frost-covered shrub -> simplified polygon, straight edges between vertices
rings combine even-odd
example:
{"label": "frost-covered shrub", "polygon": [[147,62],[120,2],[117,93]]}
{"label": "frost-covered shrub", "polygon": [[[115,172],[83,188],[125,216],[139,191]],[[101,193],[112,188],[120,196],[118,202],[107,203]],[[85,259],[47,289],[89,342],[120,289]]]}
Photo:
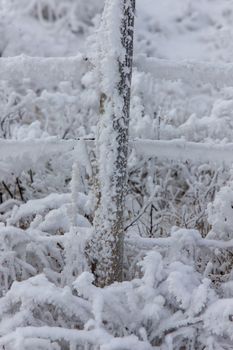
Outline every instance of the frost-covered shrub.
{"label": "frost-covered shrub", "polygon": [[146,240],[134,235],[129,236],[126,254],[134,247],[144,249],[147,244],[147,252],[154,246],[153,251],[145,253],[145,258],[138,265],[138,276],[129,281],[114,284],[104,288],[99,288],[93,285],[93,277],[91,273],[85,272],[78,277],[70,287],[60,288],[58,280],[52,282],[42,274],[33,277],[21,282],[14,282],[12,287],[0,301],[0,346],[10,350],[18,349],[19,343],[22,348],[34,345],[36,349],[71,349],[113,349],[117,350],[134,348],[145,350],[149,349],[176,350],[192,348],[196,350],[206,348],[222,348],[230,349],[232,328],[231,318],[232,314],[231,299],[224,297],[220,300],[209,279],[197,270],[197,263],[202,254],[207,255],[201,250],[205,240],[197,231],[189,230],[179,230],[172,232],[171,237],[162,240],[152,239]]}
{"label": "frost-covered shrub", "polygon": [[222,187],[220,191],[218,192],[214,201],[208,205],[208,219],[212,227],[212,228],[208,235],[209,238],[225,240],[233,239],[233,190],[231,184],[230,185]]}
{"label": "frost-covered shrub", "polygon": [[129,178],[128,211],[129,218],[126,227],[133,227],[144,236],[167,236],[173,226],[192,228],[196,228],[205,236],[210,232],[210,224],[207,219],[207,204],[215,199],[215,194],[229,179],[229,170],[221,168],[217,169],[209,165],[205,164],[195,165],[190,162],[181,163],[173,162],[161,162],[151,159],[145,162],[143,158],[138,159],[132,152],[130,159],[129,168],[130,174]]}
{"label": "frost-covered shrub", "polygon": [[11,0],[7,1],[3,0],[0,4],[0,15],[1,19],[0,28],[1,37],[0,46],[0,52],[1,56],[15,56],[23,53],[34,56],[60,56],[75,55],[84,45],[84,38],[93,30],[94,24],[94,18],[101,12],[103,5],[103,0],[96,1],[92,0],[85,1],[79,0],[21,0],[23,1]]}
{"label": "frost-covered shrub", "polygon": [[[158,161],[157,158],[145,160],[130,150],[129,171],[129,191],[127,199],[126,228],[127,234],[124,265],[125,281],[102,289],[96,287],[90,274],[85,260],[85,242],[92,231],[93,197],[88,194],[89,186],[84,171],[80,169],[83,194],[74,180],[71,196],[68,189],[75,152],[82,153],[82,147],[72,153],[50,157],[46,154],[30,169],[30,162],[25,155],[15,161],[9,157],[0,164],[0,222],[0,347],[4,350],[24,349],[99,350],[147,349],[174,350],[232,349],[232,258],[230,242],[221,242],[231,240],[231,187],[225,187],[215,196],[216,192],[229,181],[229,171],[205,164]],[[232,88],[217,90],[209,86],[196,86],[195,81],[189,83],[159,81],[135,68],[133,76],[130,134],[131,138],[170,140],[176,138],[199,142],[232,141]],[[10,86],[5,82],[0,82],[0,137],[9,140],[47,141],[56,135],[59,139],[94,138],[99,106],[98,78],[91,72],[84,75],[80,81],[65,82],[52,86],[36,86],[35,82],[24,81],[21,86]],[[83,48],[84,39],[94,25],[93,18],[101,9],[103,1],[63,0],[4,1],[8,8],[0,22],[0,54],[4,56],[23,53],[40,56],[74,55]],[[184,33],[184,28],[198,34],[198,28],[213,27],[210,13],[201,14],[196,9],[198,2],[191,4],[181,1],[184,5],[174,11],[165,11],[175,22],[176,32]],[[156,38],[165,34],[167,43],[173,32],[159,17],[145,20],[144,25],[154,37],[140,31],[138,41],[148,54],[155,52]],[[171,229],[177,227],[196,228],[201,232]],[[210,207],[208,222],[206,210],[207,202],[214,202]],[[86,49],[86,56],[93,55],[91,46]],[[90,151],[90,160],[95,160],[95,153]]]}
{"label": "frost-covered shrub", "polygon": [[[208,220],[211,226],[211,229],[206,237],[210,239],[215,239],[223,241],[231,241],[233,236],[232,225],[233,201],[233,193],[231,181],[230,180],[230,184],[221,188],[219,192],[217,193],[214,201],[208,205]],[[209,268],[209,272],[213,281],[219,286],[221,282],[232,281],[233,253],[233,249],[231,243],[229,246],[216,248],[214,252],[210,258]]]}
{"label": "frost-covered shrub", "polygon": [[11,9],[17,11],[22,14],[28,14],[35,17],[43,23],[41,24],[57,22],[63,20],[67,21],[72,31],[75,31],[75,27],[79,21],[90,25],[92,20],[97,13],[101,12],[103,5],[103,1],[101,0],[97,3],[92,0],[87,1],[89,2],[84,2],[80,0],[76,1],[72,0],[39,0],[21,1],[19,4],[16,0],[11,0],[8,6],[8,12],[11,7]]}
{"label": "frost-covered shrub", "polygon": [[[38,202],[37,206],[35,200],[34,204],[29,202],[28,210],[22,210],[19,204],[13,206],[11,216],[10,215],[10,210],[7,211],[7,215],[2,215],[2,221],[8,225],[6,227],[2,225],[0,230],[1,268],[1,275],[0,286],[1,294],[3,294],[10,288],[13,281],[26,279],[43,271],[46,269],[50,271],[50,275],[60,271],[63,265],[62,253],[59,236],[57,236],[57,240],[53,240],[46,236],[42,229],[41,231],[36,227],[43,218],[42,214],[53,208],[55,203],[50,203],[50,207],[45,200],[44,206]],[[61,225],[57,224],[57,228],[62,229]],[[53,234],[58,233],[54,229]]]}
{"label": "frost-covered shrub", "polygon": [[[35,86],[33,82],[28,87],[15,88],[0,82],[1,89],[0,92],[0,105],[3,111],[0,120],[0,138],[25,139],[31,137],[39,138],[54,135],[64,139],[71,138],[76,138],[86,136],[92,132],[97,120],[98,106],[98,95],[95,88],[95,84],[91,79],[88,73],[82,77],[82,81],[72,82],[62,82],[57,86],[52,89],[46,89],[40,86]],[[31,123],[38,122],[34,125],[37,129],[34,135],[29,135],[30,128],[32,128]]]}
{"label": "frost-covered shrub", "polygon": [[[0,271],[0,293],[2,295],[8,291],[14,281],[21,281],[43,272],[53,281],[62,280],[60,275],[65,265],[65,243],[68,238],[71,227],[72,205],[70,194],[51,194],[43,199],[31,200],[24,204],[13,200],[7,207],[7,201],[0,206],[2,224],[0,228],[0,258],[1,262]],[[90,228],[90,222],[82,215],[77,215],[73,224],[81,230]],[[80,193],[77,201],[77,205],[83,208],[83,212],[89,213],[88,197]]]}
{"label": "frost-covered shrub", "polygon": [[[0,106],[2,109],[2,113],[0,117],[0,137],[5,139],[18,140],[42,140],[49,139],[50,136],[56,136],[60,139],[74,139],[82,137],[93,138],[95,130],[98,108],[98,94],[96,93],[95,84],[88,73],[81,80],[73,83],[63,82],[53,88],[45,90],[40,86],[36,86],[32,83],[27,87],[17,87],[15,88],[4,83],[0,83],[1,87],[0,94]],[[11,155],[1,163],[0,178],[5,181],[6,187],[0,185],[0,190],[2,186],[3,201],[11,197],[22,200],[22,196],[19,192],[18,180],[20,182],[24,200],[25,200],[45,195],[49,192],[60,191],[67,191],[71,176],[71,171],[73,160],[73,155],[71,152],[65,156],[61,153],[54,157],[48,153],[36,159],[33,163],[22,154],[21,161],[16,163],[12,161]]]}

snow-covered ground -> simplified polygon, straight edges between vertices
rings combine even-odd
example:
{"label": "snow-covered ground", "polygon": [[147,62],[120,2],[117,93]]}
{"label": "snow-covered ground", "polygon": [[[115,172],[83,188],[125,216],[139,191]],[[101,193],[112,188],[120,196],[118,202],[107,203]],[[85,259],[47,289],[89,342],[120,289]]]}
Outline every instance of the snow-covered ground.
{"label": "snow-covered ground", "polygon": [[[0,252],[0,350],[133,350],[232,350],[232,322],[233,308],[232,277],[232,225],[233,193],[231,163],[233,139],[233,64],[233,0],[137,0],[135,48],[135,64],[132,82],[128,195],[126,199],[125,225],[126,233],[124,271],[125,281],[102,289],[94,286],[91,272],[79,273],[87,269],[84,247],[92,232],[94,208],[90,162],[94,162],[95,156],[92,150],[99,110],[99,82],[90,60],[95,54],[94,32],[98,26],[104,0],[0,0]],[[90,141],[76,143],[76,139],[85,137]],[[152,57],[149,62],[140,54]],[[32,60],[25,56],[37,57]],[[46,61],[39,57],[49,57]]]}
{"label": "snow-covered ground", "polygon": [[[232,62],[233,44],[232,40],[233,32],[232,25],[233,17],[232,0],[200,0],[196,1],[188,0],[165,0],[161,1],[149,0],[137,0],[137,19],[136,23],[137,35],[137,52],[145,53],[151,56],[176,60],[190,59],[191,60],[217,61]],[[99,0],[95,6],[81,0],[74,3],[70,0],[50,1],[49,3],[55,14],[59,17],[55,27],[47,23],[40,14],[40,5],[43,1],[29,1],[1,0],[0,46],[4,56],[12,56],[23,53],[35,56],[59,56],[74,55],[85,47],[85,39],[89,32],[91,19],[97,10],[101,10],[104,0]],[[69,5],[68,15],[64,19],[61,15]],[[34,12],[37,18],[33,18],[27,15]],[[35,7],[38,12],[36,15]]]}
{"label": "snow-covered ground", "polygon": [[147,50],[148,54],[159,58],[163,58],[183,60],[184,59],[208,61],[222,61],[231,62],[233,49],[232,38],[233,31],[232,26],[233,17],[231,0],[200,0],[196,1],[188,0],[164,0],[160,2],[151,0],[138,0],[138,35],[143,44],[139,50]]}

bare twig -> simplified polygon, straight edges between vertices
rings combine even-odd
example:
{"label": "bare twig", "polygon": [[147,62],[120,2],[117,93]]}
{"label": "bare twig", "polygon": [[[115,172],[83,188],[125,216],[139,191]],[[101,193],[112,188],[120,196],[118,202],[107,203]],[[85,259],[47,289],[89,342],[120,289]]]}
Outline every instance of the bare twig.
{"label": "bare twig", "polygon": [[19,178],[17,176],[16,181],[16,183],[18,187],[19,192],[21,200],[24,202],[23,191],[23,190],[20,184]]}
{"label": "bare twig", "polygon": [[31,184],[32,184],[34,180],[33,179],[33,173],[31,168],[29,171],[29,173]]}
{"label": "bare twig", "polygon": [[133,220],[133,221],[124,228],[124,231],[127,231],[127,229],[134,225],[141,217],[145,212],[146,210],[152,203],[153,197],[147,204],[143,206],[139,213]]}
{"label": "bare twig", "polygon": [[4,181],[2,181],[3,186],[12,199],[14,198],[14,197],[10,189]]}

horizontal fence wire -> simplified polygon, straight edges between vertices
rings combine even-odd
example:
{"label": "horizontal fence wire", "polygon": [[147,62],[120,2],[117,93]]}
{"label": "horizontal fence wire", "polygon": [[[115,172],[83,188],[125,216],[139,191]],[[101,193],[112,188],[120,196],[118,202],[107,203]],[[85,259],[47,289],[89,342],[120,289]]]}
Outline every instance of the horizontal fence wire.
{"label": "horizontal fence wire", "polygon": [[[197,162],[206,162],[210,163],[231,165],[233,161],[233,143],[222,144],[210,143],[200,143],[190,142],[178,139],[176,140],[151,140],[135,139],[130,141],[130,146],[137,154],[146,158],[154,158],[185,161],[189,160]],[[0,140],[0,161],[4,161],[8,159],[16,160],[25,155],[30,162],[30,158],[34,162],[43,157],[47,158],[59,153],[73,152],[73,150],[84,142],[93,148],[95,142],[91,139],[67,140],[62,140],[55,137],[50,138],[22,140]]]}
{"label": "horizontal fence wire", "polygon": [[[74,57],[31,57],[23,55],[6,58],[0,58],[0,80],[7,81],[12,84],[21,83],[25,80],[29,80],[43,86],[48,86],[63,81],[68,81],[73,82],[81,79],[82,75],[90,68],[90,62],[87,57],[80,54]],[[134,58],[134,67],[140,71],[150,74],[154,79],[161,79],[173,81],[176,80],[181,80],[190,84],[210,84],[215,87],[233,86],[233,63],[227,63],[200,62],[190,61],[172,61],[139,55]]]}
{"label": "horizontal fence wire", "polygon": [[[7,58],[0,58],[0,79],[8,82],[12,84],[22,84],[27,81],[31,81],[36,85],[47,87],[54,85],[62,81],[78,81],[90,68],[89,60],[81,54],[74,57],[52,57],[48,58],[38,57],[19,56]],[[216,87],[233,86],[233,64],[189,62],[175,62],[142,56],[137,56],[135,60],[135,65],[138,70],[151,74],[154,79],[176,80],[180,79],[188,83],[203,84],[211,84]],[[233,158],[233,143],[224,144],[187,142],[183,140],[140,140],[130,140],[130,146],[138,155],[148,158],[168,159],[168,160],[204,162],[221,165],[223,164],[231,166]],[[26,157],[28,162],[33,166],[37,161],[42,159],[46,160],[58,153],[72,153],[81,140],[62,140],[55,137],[45,139],[29,140],[20,141],[0,139],[0,162],[13,162]],[[93,146],[93,140],[85,140],[85,142]]]}

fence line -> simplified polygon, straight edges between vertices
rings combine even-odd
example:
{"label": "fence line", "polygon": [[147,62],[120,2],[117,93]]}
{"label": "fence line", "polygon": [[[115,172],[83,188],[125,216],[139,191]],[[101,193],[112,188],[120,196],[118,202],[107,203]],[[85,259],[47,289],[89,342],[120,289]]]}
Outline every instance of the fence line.
{"label": "fence line", "polygon": [[[150,158],[155,157],[159,159],[163,159],[181,161],[191,160],[197,162],[203,162],[212,163],[220,165],[225,164],[230,166],[233,162],[233,143],[223,144],[201,143],[189,142],[182,140],[148,140],[136,139],[130,141],[130,146],[137,154],[146,158]],[[8,158],[11,161],[16,160],[25,156],[29,162],[31,159],[34,163],[38,159],[51,157],[59,153],[63,153],[72,152],[81,140],[62,140],[55,137],[46,139],[28,140],[23,141],[7,140],[0,140],[0,161],[7,161]],[[85,140],[86,143],[92,147],[94,143],[93,140]]]}
{"label": "fence line", "polygon": [[6,58],[0,58],[0,80],[5,81],[11,84],[21,84],[27,81],[31,82],[35,85],[41,87],[48,87],[57,85],[60,81],[68,81],[72,82],[76,81],[80,81],[83,74],[87,71],[88,63],[83,55],[80,54],[74,57],[51,57],[47,58],[41,57],[31,57],[23,55]]}
{"label": "fence line", "polygon": [[0,180],[8,181],[12,177],[19,176],[23,171],[32,170],[38,171],[41,167],[41,165],[45,163],[59,155],[63,157],[69,157],[73,162],[75,153],[74,150],[79,141],[73,140],[63,140],[56,138],[40,139],[30,139],[21,141],[13,140],[4,140],[0,139]]}
{"label": "fence line", "polygon": [[233,162],[233,143],[222,144],[189,142],[180,139],[174,140],[138,140],[131,141],[131,143],[137,154],[148,158],[152,157],[156,157],[160,159],[175,160],[181,161],[185,161],[189,160],[201,163],[203,162],[216,164],[219,165],[223,165],[223,164],[231,166]]}
{"label": "fence line", "polygon": [[220,63],[206,62],[184,61],[173,61],[162,59],[153,58],[149,58],[143,55],[139,55],[135,60],[135,64],[138,69],[146,73],[150,73],[155,79],[162,79],[172,81],[181,80],[191,85],[197,85],[210,84],[215,87],[220,88],[225,87],[229,87],[233,86],[233,63]]}
{"label": "fence line", "polygon": [[[37,85],[47,87],[55,85],[61,81],[78,81],[89,68],[88,62],[82,54],[75,57],[59,57],[45,58],[21,56],[9,58],[0,58],[0,79],[15,84],[22,84],[26,79]],[[233,86],[233,64],[223,64],[188,62],[174,62],[152,58],[147,58],[143,55],[136,58],[135,63],[139,70],[152,74],[155,79],[159,79],[174,80],[181,79],[190,84],[200,84],[209,83],[217,87],[229,86]],[[161,140],[131,140],[130,145],[137,154],[146,157],[155,157],[161,159],[203,162],[207,162],[230,165],[233,163],[233,143],[227,144],[213,144],[189,142],[181,140],[173,140],[169,141]],[[0,161],[7,163],[26,157],[29,162],[35,164],[38,159],[47,159],[60,152],[66,153],[72,151],[77,144],[78,146],[78,140],[61,140],[57,138],[50,138],[48,139],[19,141],[9,140],[0,140]]]}
{"label": "fence line", "polygon": [[74,148],[78,141],[74,140],[63,140],[53,137],[54,138],[42,139],[31,139],[19,141],[17,140],[4,140],[0,139],[0,161],[6,161],[9,159],[12,161],[17,160],[23,157],[26,157],[28,161],[33,160],[31,161],[35,162],[39,159],[44,157],[45,159],[59,153],[64,153],[71,152]]}
{"label": "fence line", "polygon": [[[8,82],[12,84],[20,84],[25,80],[29,80],[37,85],[44,87],[49,87],[63,81],[80,81],[82,76],[88,69],[88,61],[81,53],[74,57],[51,57],[47,58],[41,57],[31,57],[23,55],[9,58],[0,58],[0,79]],[[206,84],[210,84],[215,87],[220,88],[226,86],[233,86],[233,64],[229,63],[196,62],[194,61],[173,61],[148,57],[141,55],[134,58],[134,64],[137,69],[144,72],[149,73],[156,79],[161,79],[175,81],[180,79],[185,82],[191,85]]]}

